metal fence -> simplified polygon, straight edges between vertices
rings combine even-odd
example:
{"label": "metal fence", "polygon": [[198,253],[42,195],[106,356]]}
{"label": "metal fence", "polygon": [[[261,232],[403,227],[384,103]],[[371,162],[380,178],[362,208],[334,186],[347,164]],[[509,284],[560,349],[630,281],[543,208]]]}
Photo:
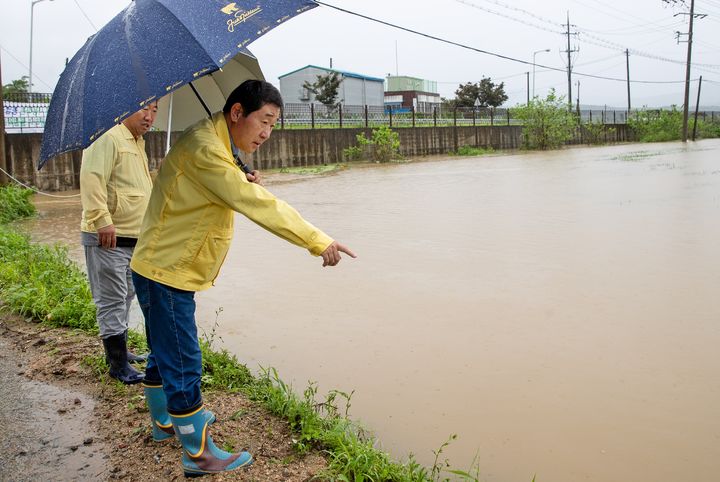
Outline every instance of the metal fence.
{"label": "metal fence", "polygon": [[[396,128],[411,127],[446,126],[473,126],[477,125],[494,126],[522,125],[522,121],[514,115],[518,109],[508,108],[466,108],[448,109],[441,106],[436,107],[429,113],[416,112],[413,108],[398,108],[387,106],[344,106],[328,107],[322,104],[287,103],[283,108],[279,128],[311,128],[374,127],[384,125]],[[634,110],[630,112],[623,110],[573,110],[581,124],[626,124],[629,118],[641,117],[646,120],[660,114],[661,110]],[[698,119],[715,123],[720,122],[720,112],[698,112]]]}
{"label": "metal fence", "polygon": [[[518,109],[508,108],[465,108],[449,109],[440,105],[433,108],[431,112],[416,112],[414,108],[399,108],[390,106],[344,105],[329,107],[322,104],[304,103],[286,103],[283,109],[277,127],[284,129],[354,128],[388,126],[393,128],[451,126],[494,126],[521,125],[522,121],[513,115]],[[47,93],[4,94],[3,102],[7,132],[42,132],[51,95]],[[660,114],[661,110],[643,110],[629,112],[625,110],[575,110],[581,124],[626,124],[629,117],[640,116],[647,119]],[[700,112],[697,116],[706,122],[720,122],[720,112]]]}

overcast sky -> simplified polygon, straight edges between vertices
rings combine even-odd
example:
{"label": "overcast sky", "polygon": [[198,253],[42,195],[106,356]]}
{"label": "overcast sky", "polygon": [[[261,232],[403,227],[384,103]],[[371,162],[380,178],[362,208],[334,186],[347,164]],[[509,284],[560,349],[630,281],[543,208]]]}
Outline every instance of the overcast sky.
{"label": "overcast sky", "polygon": [[[280,26],[250,45],[269,81],[277,85],[279,76],[309,64],[332,67],[375,77],[399,74],[436,81],[440,95],[451,98],[460,83],[479,81],[484,76],[505,84],[509,106],[526,101],[528,73],[532,91],[532,66],[471,50],[475,49],[528,62],[535,57],[537,64],[561,70],[556,72],[537,65],[535,72],[535,95],[545,95],[553,86],[561,95],[567,95],[565,19],[569,13],[571,36],[574,102],[579,88],[581,104],[627,106],[626,63],[624,49],[630,49],[630,80],[648,82],[631,84],[632,107],[683,104],[687,44],[676,42],[676,31],[687,32],[687,9],[668,7],[660,0],[544,0],[326,0],[330,5],[470,47],[464,48],[404,31],[322,5]],[[65,63],[93,33],[129,4],[128,0],[44,0],[34,6],[33,75],[35,92],[52,92]],[[720,106],[720,0],[696,0],[695,12],[708,15],[695,21],[692,79],[703,76],[701,105]],[[3,85],[28,74],[31,0],[0,0],[0,38]],[[690,104],[694,106],[698,82],[692,83]],[[607,80],[580,75],[606,76]]]}

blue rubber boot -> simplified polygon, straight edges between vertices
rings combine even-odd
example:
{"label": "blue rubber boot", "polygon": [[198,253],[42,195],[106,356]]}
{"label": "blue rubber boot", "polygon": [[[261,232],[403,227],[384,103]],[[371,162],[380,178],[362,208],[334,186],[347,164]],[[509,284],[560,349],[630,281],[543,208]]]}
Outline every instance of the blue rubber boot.
{"label": "blue rubber boot", "polygon": [[[154,441],[159,442],[166,440],[174,436],[175,432],[167,410],[167,401],[166,396],[161,385],[155,385],[144,381],[142,385],[145,397],[149,410],[152,426],[152,435]],[[204,410],[208,425],[214,423],[216,419],[214,413],[209,410]]]}
{"label": "blue rubber boot", "polygon": [[252,464],[253,460],[249,452],[231,453],[219,449],[214,443],[208,432],[209,423],[207,413],[204,407],[200,408],[192,413],[177,416],[170,415],[174,430],[180,441],[183,448],[182,463],[186,477],[196,477],[216,473],[231,471]]}
{"label": "blue rubber boot", "polygon": [[175,434],[170,417],[167,411],[167,402],[165,394],[161,385],[150,385],[143,381],[144,394],[148,406],[152,425],[152,436],[154,441],[159,442],[173,437]]}

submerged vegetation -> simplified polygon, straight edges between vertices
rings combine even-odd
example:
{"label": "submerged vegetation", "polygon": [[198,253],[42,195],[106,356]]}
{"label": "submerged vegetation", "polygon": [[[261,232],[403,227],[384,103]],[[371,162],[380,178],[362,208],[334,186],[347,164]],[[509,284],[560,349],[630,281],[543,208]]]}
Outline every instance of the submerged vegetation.
{"label": "submerged vegetation", "polygon": [[[674,107],[670,110],[641,110],[634,114],[628,119],[628,123],[635,132],[640,142],[659,142],[680,140],[682,135],[683,117],[683,112]],[[720,137],[720,119],[715,122],[708,122],[703,119],[698,119],[696,127],[694,117],[690,116],[688,120],[688,129],[690,137],[694,129],[698,138],[715,138]]]}
{"label": "submerged vegetation", "polygon": [[[256,377],[228,351],[214,348],[215,330],[203,336],[200,343],[203,355],[203,390],[241,392],[288,422],[296,434],[295,449],[300,453],[315,449],[326,452],[329,468],[318,477],[328,480],[348,481],[431,481],[450,480],[440,475],[443,471],[465,480],[478,480],[467,472],[449,469],[449,463],[438,459],[446,443],[436,453],[436,464],[430,469],[420,466],[411,455],[406,462],[393,461],[390,455],[376,448],[376,439],[349,417],[352,393],[330,390],[323,400],[318,401],[318,385],[311,382],[300,397],[282,380],[274,368],[265,368]],[[15,231],[5,223],[34,213],[28,194],[15,188],[0,188],[0,205],[5,206],[9,198],[16,207],[0,225],[0,296],[5,308],[55,327],[68,327],[96,335],[95,310],[85,273],[68,257],[67,248],[31,243],[28,237]],[[102,353],[84,360],[100,376],[106,372]],[[142,348],[145,343],[143,335],[131,331],[130,344]]]}

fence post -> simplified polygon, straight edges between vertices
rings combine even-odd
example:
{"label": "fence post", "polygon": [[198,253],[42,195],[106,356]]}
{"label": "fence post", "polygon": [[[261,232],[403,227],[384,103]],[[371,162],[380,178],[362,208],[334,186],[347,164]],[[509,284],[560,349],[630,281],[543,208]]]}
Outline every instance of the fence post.
{"label": "fence post", "polygon": [[392,128],[392,105],[390,105],[388,106],[389,112],[389,127]]}
{"label": "fence post", "polygon": [[613,124],[616,124],[616,112],[617,111],[613,110]]}
{"label": "fence post", "polygon": [[415,109],[414,104],[411,108],[412,118],[412,126],[414,129],[416,125],[415,122]]}
{"label": "fence post", "polygon": [[510,126],[510,108],[506,109],[507,121],[507,125]]}
{"label": "fence post", "polygon": [[592,114],[592,110],[590,110],[589,113],[589,123],[592,124],[593,122]]}
{"label": "fence post", "polygon": [[437,107],[433,107],[433,123],[434,127],[437,127]]}
{"label": "fence post", "polygon": [[490,111],[490,125],[493,126],[494,126],[494,108],[491,108]]}
{"label": "fence post", "polygon": [[453,111],[453,126],[456,127],[457,127],[457,109],[456,107]]}
{"label": "fence post", "polygon": [[365,122],[365,128],[367,128],[369,127],[368,110],[368,106],[366,105],[364,106]]}
{"label": "fence post", "polygon": [[[281,123],[281,130],[284,129],[285,123],[284,108],[281,108],[280,115],[281,115],[280,119]],[[170,135],[169,131],[168,133],[168,137]]]}
{"label": "fence post", "polygon": [[314,103],[312,103],[310,104],[311,110],[311,129],[314,129],[315,127],[315,120],[314,107]]}
{"label": "fence post", "polygon": [[338,104],[339,122],[339,128],[341,128],[342,130],[343,124],[342,118],[343,120],[342,111],[342,104]]}

